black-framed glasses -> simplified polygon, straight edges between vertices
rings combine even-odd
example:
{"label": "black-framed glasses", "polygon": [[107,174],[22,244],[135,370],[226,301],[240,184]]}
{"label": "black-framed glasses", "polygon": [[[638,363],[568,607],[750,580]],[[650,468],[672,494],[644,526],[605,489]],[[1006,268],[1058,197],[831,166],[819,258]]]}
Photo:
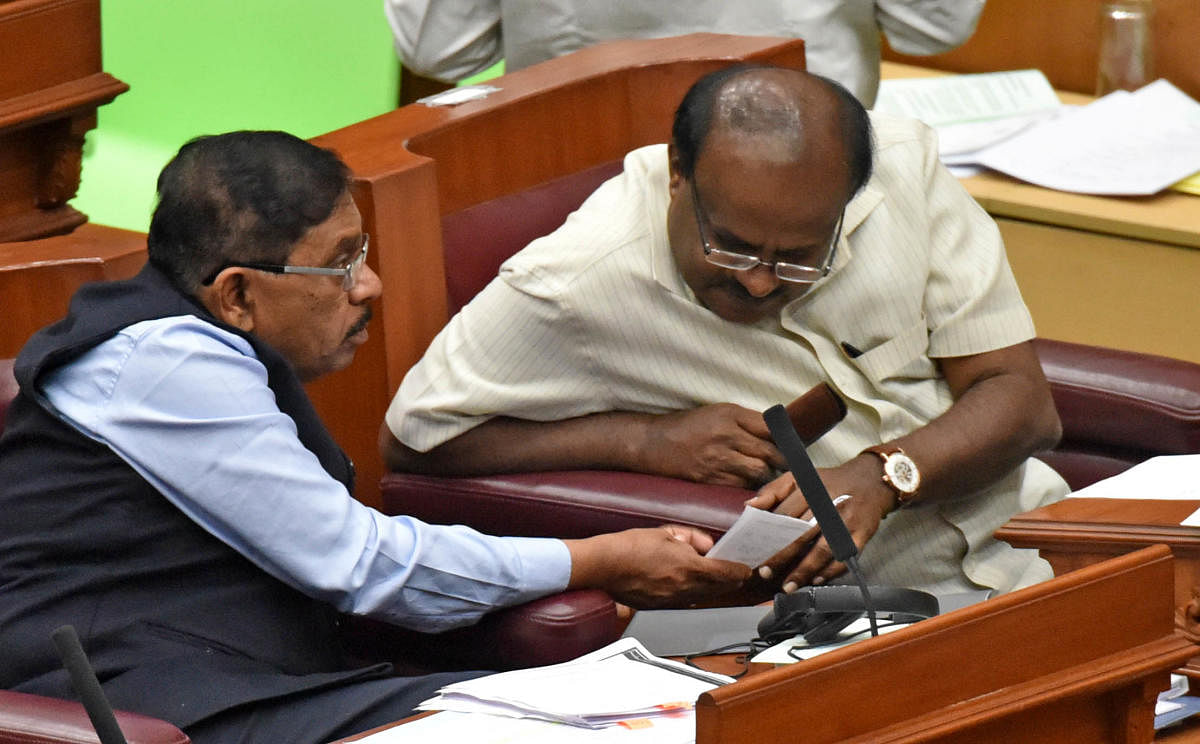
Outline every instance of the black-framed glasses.
{"label": "black-framed glasses", "polygon": [[761,265],[773,268],[776,275],[782,281],[804,284],[812,284],[829,274],[834,261],[844,218],[844,208],[839,215],[833,236],[827,251],[826,258],[822,265],[818,267],[779,261],[770,262],[753,255],[730,251],[714,246],[714,238],[709,234],[707,216],[700,202],[698,192],[694,180],[689,180],[693,205],[698,229],[706,259],[710,263],[720,267],[738,271],[748,271]]}
{"label": "black-framed glasses", "polygon": [[357,284],[361,268],[365,263],[369,247],[369,236],[364,233],[361,249],[354,258],[341,268],[327,267],[314,267],[252,262],[231,262],[221,265],[201,283],[206,286],[212,284],[220,272],[232,267],[245,268],[278,274],[299,274],[333,276],[342,276],[342,290],[348,292]]}

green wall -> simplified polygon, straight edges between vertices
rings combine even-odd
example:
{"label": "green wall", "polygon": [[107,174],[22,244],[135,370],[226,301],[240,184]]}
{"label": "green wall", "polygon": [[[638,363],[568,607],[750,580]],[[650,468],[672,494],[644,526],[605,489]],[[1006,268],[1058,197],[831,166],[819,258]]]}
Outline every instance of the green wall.
{"label": "green wall", "polygon": [[390,110],[395,105],[399,70],[381,0],[192,0],[101,0],[104,69],[130,85],[130,90],[99,111],[99,126],[87,136],[80,192],[72,204],[90,216],[91,222],[145,231],[154,203],[154,183],[160,169],[186,140],[198,135],[240,129],[283,129],[304,137],[311,137]]}

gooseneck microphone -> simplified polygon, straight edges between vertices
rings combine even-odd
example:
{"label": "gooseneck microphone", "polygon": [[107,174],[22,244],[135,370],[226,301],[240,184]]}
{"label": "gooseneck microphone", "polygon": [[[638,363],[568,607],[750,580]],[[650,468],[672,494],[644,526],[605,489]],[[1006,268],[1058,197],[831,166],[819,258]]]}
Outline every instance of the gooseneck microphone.
{"label": "gooseneck microphone", "polygon": [[112,708],[100,685],[95,673],[84,652],[75,629],[70,625],[64,625],[53,631],[52,638],[64,666],[69,673],[72,685],[80,699],[101,743],[102,744],[128,744],[117,722]]}
{"label": "gooseneck microphone", "polygon": [[867,585],[858,566],[858,549],[806,451],[802,441],[790,420],[784,405],[775,405],[764,412],[763,416],[773,439],[786,461],[836,560],[843,562],[850,570],[862,594],[863,606],[869,619],[872,636],[878,635],[876,615]]}

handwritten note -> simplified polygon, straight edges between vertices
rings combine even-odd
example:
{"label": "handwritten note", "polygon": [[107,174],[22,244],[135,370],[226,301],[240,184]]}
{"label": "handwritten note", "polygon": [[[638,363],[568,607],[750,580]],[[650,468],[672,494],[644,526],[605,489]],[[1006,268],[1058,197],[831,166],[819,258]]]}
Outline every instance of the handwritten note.
{"label": "handwritten note", "polygon": [[789,544],[816,526],[816,522],[804,520],[747,506],[738,519],[706,555],[710,557],[739,562],[754,567],[761,565]]}

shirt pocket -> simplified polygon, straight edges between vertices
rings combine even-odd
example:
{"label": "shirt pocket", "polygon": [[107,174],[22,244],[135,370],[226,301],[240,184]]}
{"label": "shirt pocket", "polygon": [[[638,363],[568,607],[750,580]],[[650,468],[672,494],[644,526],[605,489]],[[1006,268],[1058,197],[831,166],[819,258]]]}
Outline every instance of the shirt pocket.
{"label": "shirt pocket", "polygon": [[877,386],[889,380],[904,379],[929,379],[938,375],[936,366],[928,356],[929,333],[923,320],[901,331],[892,338],[866,350],[852,360],[862,374]]}

